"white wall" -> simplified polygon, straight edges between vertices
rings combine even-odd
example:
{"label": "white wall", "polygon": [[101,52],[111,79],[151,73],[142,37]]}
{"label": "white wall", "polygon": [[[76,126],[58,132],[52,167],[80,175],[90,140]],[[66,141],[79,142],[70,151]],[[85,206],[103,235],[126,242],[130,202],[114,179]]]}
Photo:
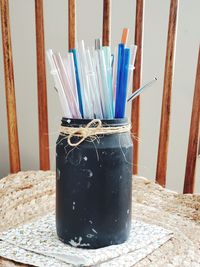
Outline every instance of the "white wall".
{"label": "white wall", "polygon": [[[199,15],[200,5],[200,0],[180,0],[175,71],[172,100],[173,104],[170,136],[167,186],[172,189],[182,191],[189,127],[198,49],[200,33],[200,19]],[[15,1],[10,1],[10,7],[12,38],[15,73],[15,77],[18,123],[21,153],[22,170],[38,169],[38,131],[37,108],[36,62],[34,8],[34,1],[21,0]],[[143,73],[143,84],[156,75],[159,79],[155,86],[144,93],[141,98],[141,126],[139,174],[153,179],[155,175],[156,161],[158,142],[164,67],[169,7],[169,0],[146,0],[145,11],[144,44]],[[46,47],[65,53],[67,49],[67,0],[45,0],[44,5],[46,41]],[[77,29],[78,39],[84,39],[88,45],[93,45],[94,38],[101,36],[102,24],[102,1],[83,0],[85,1],[77,1]],[[130,32],[129,42],[133,44],[135,16],[135,0],[112,0],[112,46],[116,46],[119,41],[123,27],[130,27]],[[58,129],[61,117],[61,110],[56,93],[53,88],[53,82],[49,74],[49,70],[47,65],[48,104],[51,160],[51,168],[54,169],[55,165],[54,155],[55,143],[58,133]],[[0,60],[0,117],[1,121],[0,128],[0,177],[7,175],[9,171],[6,113],[2,56]],[[196,180],[196,191],[200,192],[200,158],[198,164]],[[0,47],[0,51],[2,55],[2,47]]]}

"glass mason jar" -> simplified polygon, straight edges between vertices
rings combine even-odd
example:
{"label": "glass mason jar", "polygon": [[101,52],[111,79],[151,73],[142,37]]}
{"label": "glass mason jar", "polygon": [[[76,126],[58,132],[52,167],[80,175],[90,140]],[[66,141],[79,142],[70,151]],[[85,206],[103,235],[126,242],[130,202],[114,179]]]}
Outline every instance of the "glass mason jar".
{"label": "glass mason jar", "polygon": [[[105,135],[100,135],[92,140],[88,139],[77,146],[73,147],[68,144],[67,136],[60,134],[57,141],[56,152],[56,222],[57,234],[60,240],[75,247],[88,248],[93,249],[121,243],[127,240],[130,231],[131,223],[132,185],[132,163],[133,147],[130,132],[124,132]],[[62,122],[61,126],[68,127],[84,127],[92,120],[82,119],[72,119],[62,118]],[[116,127],[128,125],[127,119],[115,119],[111,120],[102,120],[103,127]],[[72,137],[73,142],[81,139],[79,137]]]}

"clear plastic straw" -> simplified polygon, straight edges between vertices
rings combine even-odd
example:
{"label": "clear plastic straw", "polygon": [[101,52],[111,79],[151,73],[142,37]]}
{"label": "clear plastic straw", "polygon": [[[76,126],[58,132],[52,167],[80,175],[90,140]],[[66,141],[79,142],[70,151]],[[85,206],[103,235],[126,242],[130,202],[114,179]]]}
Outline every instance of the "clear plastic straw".
{"label": "clear plastic straw", "polygon": [[99,56],[97,50],[95,50],[94,53],[94,66],[96,70],[97,80],[98,87],[100,98],[101,107],[102,107],[103,118],[106,118],[106,110],[104,98],[103,88],[101,76],[100,67]]}
{"label": "clear plastic straw", "polygon": [[133,75],[135,67],[134,68],[135,61],[137,50],[137,46],[135,45],[131,45],[130,48],[130,55],[131,53],[130,60],[129,70],[128,79],[128,93],[131,93],[132,87]]}
{"label": "clear plastic straw", "polygon": [[84,41],[81,41],[78,46],[78,53],[77,53],[80,69],[80,74],[81,85],[84,101],[83,100],[84,112],[84,118],[94,118],[94,116],[92,104],[92,100],[91,95],[89,89],[89,81],[87,75],[87,69],[88,69],[87,65],[86,54],[85,50]]}
{"label": "clear plastic straw", "polygon": [[109,90],[107,77],[106,66],[104,54],[102,50],[97,50],[99,58],[100,70],[101,77],[102,81],[102,88],[104,99],[106,115],[105,119],[112,119],[113,117],[112,102],[111,102]]}
{"label": "clear plastic straw", "polygon": [[70,84],[69,77],[64,65],[63,61],[61,57],[60,53],[56,53],[52,55],[54,60],[55,61],[59,76],[63,86],[66,96],[68,100],[69,106],[71,109],[71,111],[73,118],[81,118],[81,113],[80,115],[79,107]]}
{"label": "clear plastic straw", "polygon": [[95,69],[92,61],[91,56],[89,49],[87,49],[86,52],[88,64],[88,76],[90,88],[91,96],[92,94],[93,104],[93,110],[96,118],[102,119],[103,117],[103,115],[101,105],[100,96],[98,88],[97,80],[95,74]]}
{"label": "clear plastic straw", "polygon": [[63,59],[64,66],[66,71],[66,74],[70,84],[71,90],[72,88],[73,95],[74,95],[77,107],[79,106],[78,101],[77,85],[76,82],[75,70],[73,57],[73,53],[68,53]]}
{"label": "clear plastic straw", "polygon": [[68,102],[64,91],[63,86],[60,79],[55,63],[53,59],[53,51],[50,49],[46,52],[49,63],[51,69],[51,73],[53,77],[55,86],[56,90],[57,89],[60,101],[64,116],[68,118],[72,118],[72,115],[70,110],[69,103]]}
{"label": "clear plastic straw", "polygon": [[102,47],[102,48],[105,60],[107,81],[109,92],[108,90],[109,94],[109,98],[111,107],[111,114],[112,118],[114,114],[114,109],[113,96],[112,79],[112,72],[111,63],[112,65],[111,59],[112,61],[111,55],[111,51],[110,47],[106,46]]}

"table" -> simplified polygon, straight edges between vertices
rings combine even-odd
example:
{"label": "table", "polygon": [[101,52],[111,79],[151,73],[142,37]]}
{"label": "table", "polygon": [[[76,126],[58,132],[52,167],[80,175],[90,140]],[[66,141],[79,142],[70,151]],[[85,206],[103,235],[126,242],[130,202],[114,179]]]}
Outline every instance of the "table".
{"label": "table", "polygon": [[[163,266],[167,267],[174,266],[200,266],[200,194],[192,194],[184,195],[164,189],[152,181],[142,177],[133,176],[133,217],[148,223],[156,224],[174,232],[174,237],[147,257],[135,265],[137,267],[151,267]],[[55,206],[55,173],[50,171],[29,171],[25,172],[20,172],[16,174],[10,175],[0,180],[0,213],[1,217],[0,226],[0,231],[6,230],[31,221],[44,215],[54,210]],[[28,266],[0,258],[0,266],[6,267],[17,266]]]}

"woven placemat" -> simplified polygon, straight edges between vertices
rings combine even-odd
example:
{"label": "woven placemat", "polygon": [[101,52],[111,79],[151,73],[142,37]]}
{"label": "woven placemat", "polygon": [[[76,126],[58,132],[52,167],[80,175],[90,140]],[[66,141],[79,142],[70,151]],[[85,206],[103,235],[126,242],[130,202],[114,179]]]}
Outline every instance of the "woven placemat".
{"label": "woven placemat", "polygon": [[[173,237],[171,232],[161,227],[155,225],[147,224],[141,221],[132,220],[132,225],[130,237],[127,242],[120,245],[116,245],[94,250],[81,249],[69,246],[58,240],[55,230],[55,217],[52,213],[36,221],[14,229],[9,230],[0,234],[0,256],[19,262],[38,266],[58,267],[67,266],[132,266],[148,255],[157,248]],[[77,237],[77,242],[81,242],[81,237]]]}

